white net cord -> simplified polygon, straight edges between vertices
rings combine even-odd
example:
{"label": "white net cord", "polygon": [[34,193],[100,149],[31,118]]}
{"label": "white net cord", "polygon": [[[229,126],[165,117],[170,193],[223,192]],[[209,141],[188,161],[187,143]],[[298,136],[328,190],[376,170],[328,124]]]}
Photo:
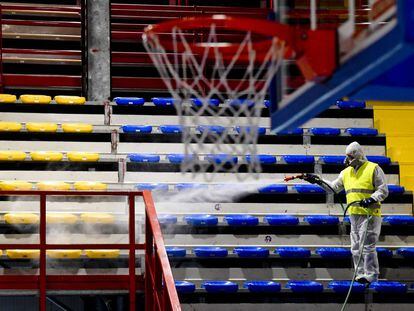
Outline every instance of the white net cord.
{"label": "white net cord", "polygon": [[261,170],[257,154],[257,144],[261,115],[267,91],[271,82],[281,65],[284,53],[284,43],[274,37],[265,55],[257,55],[250,31],[245,34],[232,58],[223,55],[220,48],[227,43],[219,41],[220,36],[216,32],[216,26],[212,24],[206,37],[198,46],[203,47],[203,53],[195,55],[187,39],[188,34],[177,27],[173,28],[171,35],[172,50],[167,52],[158,35],[144,36],[144,44],[174,100],[180,124],[183,128],[182,140],[185,157],[180,170],[185,173],[192,173],[194,177],[202,175],[205,181],[213,181],[218,174],[226,174],[228,180],[245,180],[251,178],[257,179]]}

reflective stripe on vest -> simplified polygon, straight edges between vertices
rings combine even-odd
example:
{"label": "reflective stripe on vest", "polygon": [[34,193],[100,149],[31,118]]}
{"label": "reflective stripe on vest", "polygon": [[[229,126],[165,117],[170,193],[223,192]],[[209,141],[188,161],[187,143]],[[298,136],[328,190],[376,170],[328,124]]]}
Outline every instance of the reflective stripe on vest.
{"label": "reflective stripe on vest", "polygon": [[[347,200],[347,204],[350,204],[351,202],[358,201],[369,198],[371,194],[375,192],[373,181],[373,177],[375,169],[378,164],[367,161],[355,172],[354,167],[347,167],[343,172],[343,181]],[[371,207],[367,209],[363,208],[358,205],[352,205],[349,209],[349,214],[368,215],[381,216],[380,204],[376,203],[377,207]]]}

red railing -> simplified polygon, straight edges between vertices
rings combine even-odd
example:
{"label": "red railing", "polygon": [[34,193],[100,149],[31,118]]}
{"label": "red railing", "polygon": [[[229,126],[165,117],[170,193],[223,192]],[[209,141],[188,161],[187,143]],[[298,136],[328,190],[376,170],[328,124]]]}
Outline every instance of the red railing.
{"label": "red railing", "polygon": [[[0,191],[0,196],[39,196],[40,202],[39,244],[0,244],[0,249],[39,249],[40,251],[38,275],[0,275],[0,290],[39,290],[39,311],[46,311],[46,301],[47,291],[52,290],[56,291],[63,290],[129,290],[129,310],[136,310],[136,290],[145,290],[145,300],[146,310],[171,310],[175,311],[181,310],[165,248],[160,227],[150,191],[19,191]],[[46,198],[49,196],[124,196],[128,197],[129,224],[128,243],[120,244],[51,244],[47,242],[46,233]],[[111,275],[107,274],[97,275],[47,275],[46,266],[46,252],[50,249],[123,249],[129,250],[128,275]],[[142,196],[145,204],[146,224],[145,222],[146,244],[136,244],[135,204],[135,198]],[[145,258],[146,266],[144,275],[135,275],[136,250],[145,250]]]}

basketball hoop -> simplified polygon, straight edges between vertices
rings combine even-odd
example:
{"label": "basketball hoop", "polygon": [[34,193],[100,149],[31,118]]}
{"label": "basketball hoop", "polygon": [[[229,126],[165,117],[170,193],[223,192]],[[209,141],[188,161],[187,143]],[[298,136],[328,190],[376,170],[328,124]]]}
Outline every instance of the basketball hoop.
{"label": "basketball hoop", "polygon": [[[185,159],[182,163],[182,172],[202,173],[206,180],[213,180],[217,172],[226,172],[240,180],[252,177],[257,178],[260,171],[260,164],[257,158],[257,142],[259,131],[261,113],[269,86],[285,58],[295,58],[305,77],[314,78],[325,74],[314,70],[307,57],[312,50],[306,42],[310,35],[321,32],[299,30],[289,26],[269,21],[219,15],[208,17],[194,17],[169,21],[146,27],[143,36],[144,45],[174,100],[180,124],[183,128],[183,139]],[[319,52],[318,57],[325,57]],[[312,58],[317,62],[317,57]]]}

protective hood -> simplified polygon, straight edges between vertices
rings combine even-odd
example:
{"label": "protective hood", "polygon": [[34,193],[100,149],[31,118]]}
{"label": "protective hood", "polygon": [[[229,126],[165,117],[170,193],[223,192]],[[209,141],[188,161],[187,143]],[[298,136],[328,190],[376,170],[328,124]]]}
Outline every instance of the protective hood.
{"label": "protective hood", "polygon": [[346,151],[346,156],[345,163],[347,166],[349,165],[355,168],[367,161],[367,160],[366,156],[365,156],[361,146],[358,142],[353,142],[347,146]]}

